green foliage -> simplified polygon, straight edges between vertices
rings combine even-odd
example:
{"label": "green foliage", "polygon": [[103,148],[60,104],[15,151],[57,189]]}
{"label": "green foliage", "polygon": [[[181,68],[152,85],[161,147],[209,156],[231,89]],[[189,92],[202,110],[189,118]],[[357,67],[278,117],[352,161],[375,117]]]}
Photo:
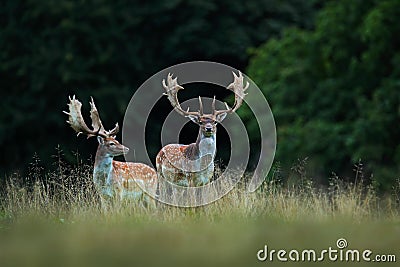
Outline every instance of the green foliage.
{"label": "green foliage", "polygon": [[[27,0],[11,0],[0,3],[0,92],[1,102],[0,125],[0,149],[3,155],[0,160],[1,174],[26,166],[35,151],[46,164],[58,143],[66,152],[77,149],[76,140],[65,122],[65,115],[60,112],[66,109],[67,96],[75,94],[86,103],[91,94],[96,99],[105,125],[112,125],[117,121],[121,122],[128,100],[139,85],[152,74],[170,65],[192,60],[212,60],[229,64],[240,69],[244,68],[248,59],[247,48],[259,45],[272,36],[278,35],[284,27],[292,25],[307,28],[312,26],[314,7],[318,1],[285,0],[232,2],[227,0],[185,1],[176,0],[143,2],[120,0],[111,1]],[[79,148],[85,151],[85,141],[80,141]],[[93,154],[95,141],[90,149]],[[153,152],[160,148],[150,147]]]}
{"label": "green foliage", "polygon": [[278,144],[277,159],[287,166],[299,158],[308,156],[316,175],[328,175],[331,170],[345,175],[349,171],[350,161],[356,162],[360,157],[367,165],[367,169],[374,172],[374,181],[384,189],[390,188],[400,173],[399,165],[400,155],[400,77],[400,2],[396,0],[374,1],[342,1],[328,2],[317,17],[315,30],[310,31],[293,28],[285,30],[281,38],[270,40],[254,51],[248,69],[248,74],[262,89],[269,100],[276,119],[278,132]]}

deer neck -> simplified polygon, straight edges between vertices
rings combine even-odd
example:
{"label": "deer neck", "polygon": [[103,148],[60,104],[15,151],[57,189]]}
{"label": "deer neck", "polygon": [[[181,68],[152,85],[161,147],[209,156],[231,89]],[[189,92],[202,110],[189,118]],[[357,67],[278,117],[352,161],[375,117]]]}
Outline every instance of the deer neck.
{"label": "deer neck", "polygon": [[198,149],[199,153],[199,157],[200,157],[207,155],[211,155],[213,159],[214,158],[216,151],[216,132],[215,132],[210,136],[208,137],[204,135],[200,128],[199,132],[198,137],[196,141],[196,145]]}
{"label": "deer neck", "polygon": [[113,160],[113,156],[111,156],[103,150],[100,144],[96,153],[94,169],[93,177],[96,188],[103,194],[111,196],[113,195],[112,188],[112,183],[113,163],[112,165]]}

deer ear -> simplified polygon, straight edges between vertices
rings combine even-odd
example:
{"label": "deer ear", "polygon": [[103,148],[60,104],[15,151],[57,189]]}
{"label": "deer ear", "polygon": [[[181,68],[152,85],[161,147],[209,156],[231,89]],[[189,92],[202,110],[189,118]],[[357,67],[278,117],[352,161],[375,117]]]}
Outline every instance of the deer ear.
{"label": "deer ear", "polygon": [[195,115],[188,115],[187,117],[192,121],[197,124],[199,124],[199,117]]}
{"label": "deer ear", "polygon": [[224,113],[218,114],[216,117],[216,121],[218,121],[220,123],[224,120],[227,114],[226,112]]}
{"label": "deer ear", "polygon": [[98,143],[100,144],[104,144],[104,138],[100,136],[97,136]]}

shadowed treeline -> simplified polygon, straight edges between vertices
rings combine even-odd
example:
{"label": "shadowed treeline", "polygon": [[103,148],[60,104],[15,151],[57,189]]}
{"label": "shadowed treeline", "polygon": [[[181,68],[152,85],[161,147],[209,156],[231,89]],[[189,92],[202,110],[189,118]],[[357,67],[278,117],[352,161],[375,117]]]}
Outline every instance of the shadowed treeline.
{"label": "shadowed treeline", "polygon": [[[260,0],[240,2],[208,0],[204,1],[154,1],[145,4],[119,0],[113,1],[10,1],[0,4],[0,89],[1,102],[0,125],[0,149],[4,156],[0,158],[0,178],[17,171],[24,173],[35,152],[47,168],[58,144],[63,151],[68,162],[74,162],[73,151],[79,151],[84,159],[95,153],[96,141],[76,138],[65,122],[66,118],[60,111],[65,110],[68,95],[75,94],[84,103],[83,112],[88,115],[87,104],[90,96],[94,97],[104,123],[108,127],[122,121],[129,99],[140,85],[153,74],[171,65],[188,61],[205,60],[220,62],[241,70],[256,82],[270,103],[276,120],[278,141],[276,159],[286,171],[299,159],[308,158],[308,173],[317,181],[326,185],[333,172],[351,181],[351,167],[361,159],[364,164],[365,180],[381,190],[390,191],[400,176],[400,127],[400,77],[399,0],[340,1]],[[145,133],[152,160],[161,146],[159,134],[163,120],[172,108],[164,97],[157,103],[148,123],[152,128]],[[258,148],[260,143],[259,129],[252,113],[244,106],[238,112],[246,125],[252,147]],[[197,133],[197,126],[189,124],[183,128],[181,143],[193,142]],[[180,96],[182,101],[197,96],[201,85],[191,84]],[[226,143],[218,142],[217,157],[224,163],[229,155]],[[204,96],[226,98],[228,93],[209,86]],[[227,134],[220,126],[219,140],[226,140]]]}
{"label": "shadowed treeline", "polygon": [[[278,36],[286,26],[311,27],[317,1],[258,1],[240,2],[208,0],[204,1],[154,1],[145,3],[137,1],[50,1],[46,0],[24,1],[3,1],[0,5],[0,86],[1,102],[0,125],[0,149],[3,155],[0,160],[1,177],[17,170],[24,172],[34,153],[38,154],[43,164],[48,165],[57,144],[64,150],[69,161],[73,161],[72,151],[80,150],[85,158],[94,153],[96,142],[77,139],[65,123],[66,117],[61,111],[66,109],[67,96],[74,94],[84,103],[83,113],[88,111],[86,105],[91,95],[95,98],[105,125],[113,125],[117,121],[121,123],[127,105],[136,88],[153,74],[170,65],[193,60],[209,60],[224,63],[242,70],[246,68],[249,57],[248,49],[259,45],[273,36]],[[166,101],[157,108],[161,114],[172,110]],[[156,119],[150,123],[156,128],[162,122]],[[158,146],[159,136],[154,136],[153,146]],[[157,151],[160,147],[150,147],[150,151]]]}
{"label": "shadowed treeline", "polygon": [[[395,0],[375,1],[329,1],[318,14],[315,21],[315,27],[312,31],[295,28],[286,29],[281,38],[270,40],[255,50],[248,68],[248,74],[261,87],[271,103],[277,125],[278,144],[277,157],[285,168],[292,165],[296,158],[308,157],[309,175],[320,178],[326,184],[326,178],[332,171],[348,178],[352,165],[361,159],[364,164],[366,176],[379,189],[389,191],[400,176],[400,36],[400,1]],[[239,110],[245,114],[247,110]]]}

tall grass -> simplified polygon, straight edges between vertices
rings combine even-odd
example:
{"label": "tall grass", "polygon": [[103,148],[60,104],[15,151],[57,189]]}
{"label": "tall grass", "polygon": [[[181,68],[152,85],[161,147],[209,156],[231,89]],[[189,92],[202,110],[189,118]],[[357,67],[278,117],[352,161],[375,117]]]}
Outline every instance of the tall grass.
{"label": "tall grass", "polygon": [[[60,264],[59,259],[63,259],[68,266],[79,264],[98,266],[116,263],[125,265],[135,263],[139,266],[164,266],[168,263],[175,266],[191,264],[195,266],[250,265],[258,264],[254,253],[267,242],[282,247],[321,247],[331,245],[340,237],[352,238],[355,246],[370,247],[390,252],[392,248],[400,249],[400,227],[399,188],[395,188],[392,194],[378,195],[372,186],[365,183],[360,165],[356,165],[354,183],[348,183],[333,174],[327,187],[316,186],[307,176],[302,162],[293,167],[288,177],[282,177],[279,166],[273,169],[271,178],[254,193],[248,193],[245,189],[248,177],[244,177],[234,189],[220,200],[206,206],[194,208],[178,208],[159,203],[154,207],[128,200],[103,202],[92,184],[92,165],[79,159],[77,165],[69,166],[57,156],[54,170],[46,172],[40,167],[40,163],[36,159],[30,169],[30,174],[24,179],[17,175],[11,176],[7,180],[0,205],[0,258],[6,259],[2,263],[18,266],[40,266]],[[108,262],[114,255],[119,255],[118,260]],[[292,182],[281,182],[288,179]],[[379,239],[381,243],[374,243]]]}
{"label": "tall grass", "polygon": [[22,179],[18,176],[12,176],[7,180],[1,204],[1,213],[3,217],[13,221],[22,219],[28,215],[58,219],[75,218],[81,218],[97,216],[126,216],[145,217],[156,220],[165,221],[184,219],[188,217],[198,218],[204,216],[211,220],[227,216],[234,216],[246,218],[254,218],[266,216],[286,221],[301,220],[330,220],[336,218],[346,218],[358,221],[380,219],[397,219],[399,215],[399,196],[395,189],[392,195],[378,196],[374,189],[371,185],[365,185],[363,180],[353,183],[343,182],[338,176],[332,176],[329,187],[316,187],[311,180],[301,175],[298,181],[285,184],[274,176],[270,181],[266,181],[255,193],[248,193],[245,188],[246,177],[229,193],[221,199],[209,205],[195,208],[178,208],[159,203],[156,208],[147,207],[133,200],[102,202],[92,183],[92,169],[91,165],[81,163],[75,166],[67,166],[60,161],[57,170],[43,174],[41,169],[35,166],[30,174],[30,179]]}

